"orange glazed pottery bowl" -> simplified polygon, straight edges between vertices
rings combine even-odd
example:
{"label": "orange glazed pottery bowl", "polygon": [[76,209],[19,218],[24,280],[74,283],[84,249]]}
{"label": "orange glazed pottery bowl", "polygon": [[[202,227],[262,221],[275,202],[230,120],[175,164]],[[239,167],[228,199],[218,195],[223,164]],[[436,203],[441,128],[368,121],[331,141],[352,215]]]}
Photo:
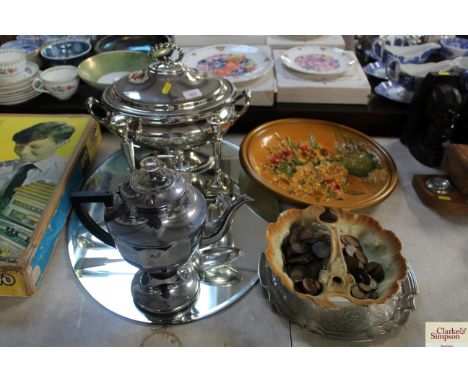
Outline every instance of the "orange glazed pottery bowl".
{"label": "orange glazed pottery bowl", "polygon": [[362,133],[340,124],[319,120],[294,118],[271,121],[256,128],[247,135],[241,144],[240,155],[241,164],[251,179],[279,199],[296,206],[318,205],[351,209],[361,209],[380,203],[392,193],[397,183],[397,170],[393,160],[386,150],[371,138]]}

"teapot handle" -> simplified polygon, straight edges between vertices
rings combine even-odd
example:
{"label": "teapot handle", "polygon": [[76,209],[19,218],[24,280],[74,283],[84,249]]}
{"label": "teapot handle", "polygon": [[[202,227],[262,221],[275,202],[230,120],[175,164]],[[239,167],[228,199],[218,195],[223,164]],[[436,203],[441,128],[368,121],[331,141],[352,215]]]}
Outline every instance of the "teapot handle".
{"label": "teapot handle", "polygon": [[87,210],[84,208],[83,203],[103,203],[107,207],[113,207],[113,195],[110,191],[98,192],[93,192],[79,191],[77,192],[72,192],[70,197],[72,206],[75,212],[82,223],[93,235],[109,246],[115,247],[115,243],[111,235],[99,226],[94,219],[92,219]]}

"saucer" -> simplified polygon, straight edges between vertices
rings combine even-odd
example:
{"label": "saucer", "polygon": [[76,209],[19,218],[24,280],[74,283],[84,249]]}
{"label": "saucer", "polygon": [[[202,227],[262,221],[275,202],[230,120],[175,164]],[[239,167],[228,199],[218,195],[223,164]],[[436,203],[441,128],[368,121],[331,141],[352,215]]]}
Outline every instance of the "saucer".
{"label": "saucer", "polygon": [[369,75],[380,79],[387,80],[388,80],[388,78],[386,72],[386,65],[379,61],[375,61],[377,62],[370,63],[366,65],[363,69],[365,73]]}
{"label": "saucer", "polygon": [[386,98],[397,102],[410,104],[414,93],[407,90],[397,83],[393,81],[386,81],[381,83],[374,88],[375,93]]}
{"label": "saucer", "polygon": [[0,88],[12,88],[23,83],[24,82],[28,81],[34,77],[38,72],[39,68],[37,64],[33,62],[27,61],[25,66],[22,72],[16,76],[14,78],[12,81],[0,81]]}

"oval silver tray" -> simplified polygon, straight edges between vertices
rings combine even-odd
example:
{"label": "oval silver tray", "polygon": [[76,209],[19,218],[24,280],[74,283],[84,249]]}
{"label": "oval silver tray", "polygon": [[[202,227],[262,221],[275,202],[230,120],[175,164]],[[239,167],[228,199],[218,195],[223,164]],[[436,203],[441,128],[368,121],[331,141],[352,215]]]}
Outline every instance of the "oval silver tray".
{"label": "oval silver tray", "polygon": [[334,310],[324,308],[310,301],[301,300],[284,287],[279,279],[271,271],[264,254],[262,254],[258,268],[260,282],[265,291],[270,302],[279,314],[303,328],[316,333],[324,337],[333,339],[358,342],[371,341],[377,336],[390,333],[406,322],[411,312],[415,310],[414,297],[419,293],[417,283],[412,267],[408,263],[408,274],[406,278],[400,285],[400,289],[397,294],[386,303],[365,307],[354,305]]}

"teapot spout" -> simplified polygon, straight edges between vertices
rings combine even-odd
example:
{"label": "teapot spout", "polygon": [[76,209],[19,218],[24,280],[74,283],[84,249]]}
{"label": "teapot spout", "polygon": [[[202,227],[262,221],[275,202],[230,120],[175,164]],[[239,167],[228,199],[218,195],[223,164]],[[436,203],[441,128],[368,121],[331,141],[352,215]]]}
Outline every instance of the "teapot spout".
{"label": "teapot spout", "polygon": [[203,238],[201,242],[201,246],[207,246],[215,243],[221,239],[225,235],[231,224],[235,215],[241,206],[248,202],[254,201],[248,196],[243,194],[237,197],[234,201],[230,203],[228,207],[223,213],[221,217],[215,221],[210,225],[205,226],[205,233]]}

